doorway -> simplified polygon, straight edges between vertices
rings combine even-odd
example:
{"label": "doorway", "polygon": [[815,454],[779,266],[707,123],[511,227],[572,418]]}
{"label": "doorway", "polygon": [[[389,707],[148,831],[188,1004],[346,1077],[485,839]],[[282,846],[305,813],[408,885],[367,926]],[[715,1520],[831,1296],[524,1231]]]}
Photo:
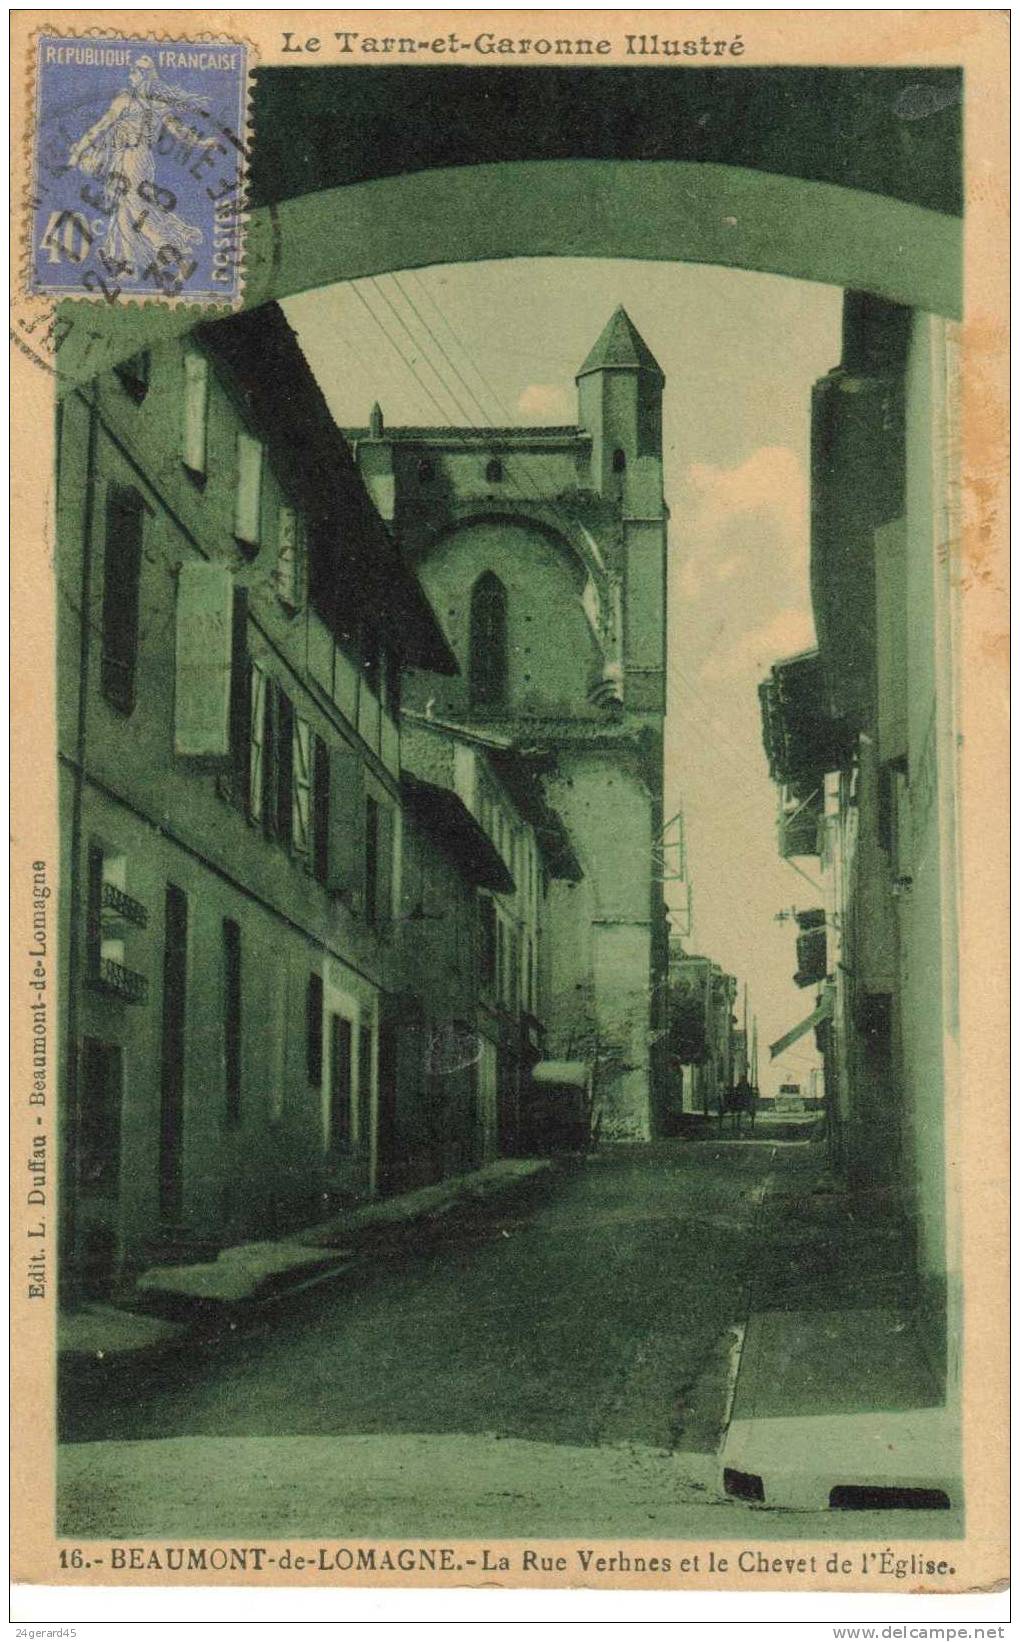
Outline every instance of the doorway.
{"label": "doorway", "polygon": [[175,1225],[181,1217],[183,1192],[183,1122],[186,1010],[187,930],[187,899],[183,891],[173,884],[166,884],[162,1012],[159,1183],[160,1216],[164,1224]]}
{"label": "doorway", "polygon": [[344,1015],[333,1011],[329,1017],[329,1098],[327,1122],[327,1146],[334,1159],[344,1157],[350,1152],[352,1141],[352,1022]]}
{"label": "doorway", "polygon": [[81,1102],[77,1151],[80,1224],[80,1265],[84,1298],[99,1299],[109,1296],[116,1272],[118,1253],[118,1206],[121,1142],[121,1115],[123,1092],[123,1051],[122,1046],[85,1037],[82,1047]]}

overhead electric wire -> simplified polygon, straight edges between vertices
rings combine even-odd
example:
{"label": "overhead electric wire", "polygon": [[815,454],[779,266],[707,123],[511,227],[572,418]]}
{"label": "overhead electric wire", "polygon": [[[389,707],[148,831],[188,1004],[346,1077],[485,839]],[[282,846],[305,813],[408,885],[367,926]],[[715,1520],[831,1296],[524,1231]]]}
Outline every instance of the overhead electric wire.
{"label": "overhead electric wire", "polygon": [[[520,451],[507,454],[507,475],[525,500],[533,500],[550,509],[561,522],[569,539],[576,526],[559,505],[555,497],[544,494]],[[488,421],[489,413],[460,371],[429,324],[402,285],[396,273],[386,276],[394,283],[461,384],[483,420],[477,425],[469,418],[468,425],[471,432],[481,434],[498,432],[496,427]],[[513,415],[497,392],[486,380],[434,299],[431,304],[444,320],[447,329],[466,359],[470,361],[475,374],[505,419],[505,426],[513,428]],[[531,486],[530,494],[522,489],[510,473],[511,462],[523,473]],[[453,394],[448,384],[444,384],[463,415],[468,414]],[[406,334],[412,334],[401,319]],[[437,367],[430,361],[431,368],[439,374]],[[392,304],[388,304],[399,319]]]}
{"label": "overhead electric wire", "polygon": [[[369,280],[409,341],[467,425],[467,430],[478,435],[495,432],[485,407],[395,272],[388,276],[482,418],[481,423],[476,422],[429,353],[428,346],[414,332],[374,275]],[[715,757],[721,754],[737,779],[744,781],[753,769],[756,780],[764,773],[753,765],[749,755],[718,729],[712,704],[683,669],[673,664],[678,677],[687,686],[689,703],[700,708],[712,732],[712,750]],[[417,369],[413,356],[409,358],[360,289],[359,282],[351,282],[351,288],[396,354],[452,429],[450,414]],[[553,498],[541,494],[519,452],[507,461],[506,476],[525,501],[536,500],[554,511],[569,531],[574,527]],[[416,273],[415,281],[483,387],[512,426],[512,416],[501,397],[484,376],[443,311]],[[779,856],[780,863],[795,872],[819,894],[823,888],[787,858]],[[511,469],[514,463],[531,483],[531,492],[524,490]],[[748,884],[758,888],[758,881],[743,867]],[[752,807],[742,802],[740,810],[750,819]]]}

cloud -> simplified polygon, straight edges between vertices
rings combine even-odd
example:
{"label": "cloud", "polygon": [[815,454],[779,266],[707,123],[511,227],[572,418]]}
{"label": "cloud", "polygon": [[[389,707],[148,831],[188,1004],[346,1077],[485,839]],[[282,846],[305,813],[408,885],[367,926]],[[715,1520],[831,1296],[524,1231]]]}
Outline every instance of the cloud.
{"label": "cloud", "polygon": [[[735,467],[726,468],[707,463],[692,463],[684,476],[676,510],[678,533],[680,592],[685,599],[698,598],[714,582],[725,582],[766,571],[774,583],[780,573],[794,577],[794,583],[806,583],[809,521],[808,481],[802,462],[792,448],[778,445],[760,447]],[[760,561],[753,565],[749,549]]]}
{"label": "cloud", "polygon": [[719,682],[750,674],[762,674],[777,660],[813,647],[816,641],[812,617],[806,609],[790,607],[780,611],[766,622],[740,635],[727,649],[714,652],[701,669],[701,677],[708,682]]}
{"label": "cloud", "polygon": [[703,528],[716,528],[733,514],[753,512],[775,512],[790,531],[802,529],[807,517],[808,496],[806,475],[797,454],[788,446],[763,446],[752,453],[742,464],[728,469],[705,463],[694,464],[688,469],[687,482]]}
{"label": "cloud", "polygon": [[571,403],[569,392],[560,385],[535,383],[526,387],[519,396],[516,409],[523,416],[541,421],[570,421]]}

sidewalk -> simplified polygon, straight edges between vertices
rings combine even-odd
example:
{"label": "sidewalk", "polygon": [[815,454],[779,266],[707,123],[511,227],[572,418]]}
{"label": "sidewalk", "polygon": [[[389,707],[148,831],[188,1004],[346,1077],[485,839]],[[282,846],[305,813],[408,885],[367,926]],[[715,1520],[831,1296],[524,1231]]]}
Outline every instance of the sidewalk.
{"label": "sidewalk", "polygon": [[150,1268],[136,1279],[137,1311],[127,1305],[91,1304],[59,1315],[58,1352],[61,1362],[114,1363],[148,1357],[183,1342],[199,1329],[255,1313],[262,1306],[314,1285],[357,1272],[361,1255],[382,1240],[415,1232],[525,1187],[553,1168],[550,1159],[503,1159],[479,1171],[449,1179],[398,1197],[381,1199],[277,1241],[256,1242],[224,1248],[213,1261]]}
{"label": "sidewalk", "polygon": [[839,1191],[825,1173],[822,1147],[813,1145],[783,1162],[783,1173],[764,1198],[759,1229],[760,1254],[722,1463],[727,1491],[787,1508],[825,1509],[836,1502],[851,1506],[886,1498],[929,1505],[960,1504],[958,1436],[921,1350],[912,1319],[913,1287],[910,1233],[886,1193]]}

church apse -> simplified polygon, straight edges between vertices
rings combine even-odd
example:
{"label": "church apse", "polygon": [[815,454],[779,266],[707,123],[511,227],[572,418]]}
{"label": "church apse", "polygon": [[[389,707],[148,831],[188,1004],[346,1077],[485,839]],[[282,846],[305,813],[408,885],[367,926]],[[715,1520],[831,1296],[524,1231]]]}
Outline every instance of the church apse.
{"label": "church apse", "polygon": [[662,729],[665,701],[665,572],[668,511],[663,498],[661,441],[663,373],[627,313],[618,308],[578,372],[578,421],[570,426],[479,428],[388,427],[377,406],[368,427],[349,431],[365,480],[417,573],[461,667],[459,677],[412,673],[405,682],[405,707],[542,755],[546,798],[566,826],[585,874],[582,883],[550,885],[543,960],[551,1054],[593,1061],[604,1138],[641,1139],[655,1131],[653,996],[659,984],[665,916],[653,849],[662,818]]}

